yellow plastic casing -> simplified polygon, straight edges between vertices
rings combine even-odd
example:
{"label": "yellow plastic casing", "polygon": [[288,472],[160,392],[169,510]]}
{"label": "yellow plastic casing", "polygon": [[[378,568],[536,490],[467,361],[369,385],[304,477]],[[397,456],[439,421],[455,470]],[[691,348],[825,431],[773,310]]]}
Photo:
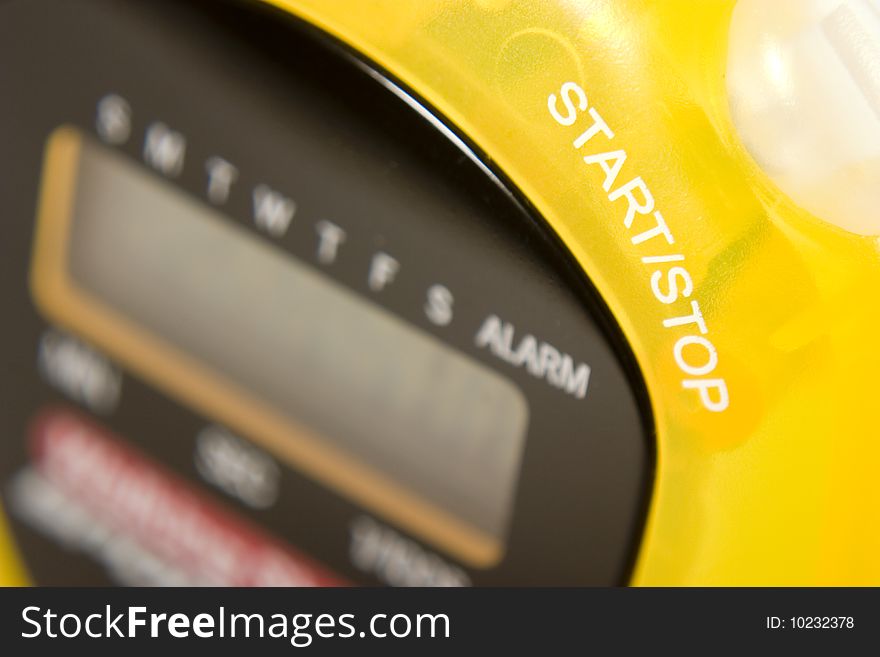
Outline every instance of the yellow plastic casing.
{"label": "yellow plastic casing", "polygon": [[[647,384],[656,430],[657,471],[632,583],[639,585],[799,585],[880,584],[880,490],[876,473],[880,459],[880,405],[877,400],[880,263],[877,240],[848,234],[799,209],[776,188],[745,151],[730,120],[724,81],[731,0],[265,0],[316,25],[387,70],[425,100],[491,159],[545,218],[600,292],[630,343]],[[710,340],[718,357],[709,377],[723,380],[730,399],[726,411],[708,411],[676,361],[675,344],[689,334]],[[654,237],[636,244],[632,241],[655,223],[639,215],[626,227],[627,198],[609,199],[609,193],[637,177],[646,184],[675,242]],[[571,126],[559,124],[549,112],[548,97],[554,93],[560,110],[565,82],[575,83],[615,137],[597,134],[579,149],[572,142],[595,121],[583,110]],[[691,296],[664,305],[651,285],[655,271],[665,280],[672,266],[685,266],[693,283]],[[583,157],[623,149],[627,157],[608,191],[605,170]],[[690,311],[689,301],[698,301],[707,333],[688,325],[663,326]],[[0,568],[0,583],[21,583],[20,571]],[[0,543],[0,563],[12,564],[11,552]],[[644,262],[671,254],[683,260]]]}
{"label": "yellow plastic casing", "polygon": [[[724,77],[732,0],[271,0],[272,4],[312,22],[395,75],[479,147],[534,205],[582,266],[610,308],[629,341],[646,380],[656,425],[657,469],[650,509],[632,582],[639,585],[815,585],[880,583],[880,490],[877,473],[880,454],[880,405],[877,400],[880,263],[877,240],[848,234],[797,208],[762,172],[743,147],[730,119]],[[641,215],[626,228],[627,198],[610,201],[602,166],[583,157],[619,149],[628,155],[611,190],[639,176],[649,188],[674,239],[632,240],[655,224]],[[730,396],[726,411],[708,411],[675,359],[675,343],[691,333],[712,341],[719,361],[710,376],[722,379]],[[566,119],[562,84],[575,82],[615,136],[597,135],[578,150],[572,141],[594,122],[585,111],[572,126],[560,125],[549,112],[548,97],[556,93],[556,108]],[[692,296],[660,304],[650,281],[655,271],[665,278],[673,265],[684,265],[694,281]],[[697,299],[708,331],[703,335],[692,325],[663,326],[690,310],[688,301]],[[683,255],[682,262],[646,263],[644,257]],[[693,364],[698,358],[686,349],[678,355]]]}
{"label": "yellow plastic casing", "polygon": [[4,514],[0,511],[0,586],[22,586],[27,585],[29,581],[21,562],[20,557],[11,539],[11,535],[8,530]]}

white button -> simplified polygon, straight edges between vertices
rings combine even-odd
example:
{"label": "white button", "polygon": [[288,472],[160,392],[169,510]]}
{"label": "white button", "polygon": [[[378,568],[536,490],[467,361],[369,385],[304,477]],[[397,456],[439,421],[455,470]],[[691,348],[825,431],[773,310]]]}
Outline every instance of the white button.
{"label": "white button", "polygon": [[733,14],[727,81],[733,120],[746,147],[772,180],[802,208],[833,224],[862,235],[880,235],[880,0],[739,0]]}

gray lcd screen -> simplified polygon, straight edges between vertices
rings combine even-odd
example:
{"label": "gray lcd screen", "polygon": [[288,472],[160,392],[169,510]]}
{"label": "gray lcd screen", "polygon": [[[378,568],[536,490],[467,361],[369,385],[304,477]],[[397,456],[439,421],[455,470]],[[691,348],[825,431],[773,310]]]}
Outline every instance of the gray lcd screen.
{"label": "gray lcd screen", "polygon": [[350,455],[474,527],[502,541],[511,514],[529,415],[525,397],[509,380],[294,259],[269,241],[231,222],[207,204],[195,200],[129,158],[84,137],[79,163],[68,257],[71,276],[82,289],[173,346]]}

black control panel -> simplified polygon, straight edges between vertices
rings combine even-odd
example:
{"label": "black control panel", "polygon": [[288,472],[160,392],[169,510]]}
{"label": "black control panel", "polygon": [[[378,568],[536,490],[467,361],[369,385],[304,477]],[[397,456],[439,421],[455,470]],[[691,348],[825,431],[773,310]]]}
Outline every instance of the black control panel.
{"label": "black control panel", "polygon": [[4,216],[0,246],[0,297],[5,307],[0,343],[0,495],[27,566],[37,583],[178,584],[603,585],[625,583],[639,537],[653,470],[652,437],[642,389],[624,341],[588,281],[544,225],[478,151],[394,79],[310,26],[254,2],[0,1],[0,59],[16,65],[0,67],[0,197]]}

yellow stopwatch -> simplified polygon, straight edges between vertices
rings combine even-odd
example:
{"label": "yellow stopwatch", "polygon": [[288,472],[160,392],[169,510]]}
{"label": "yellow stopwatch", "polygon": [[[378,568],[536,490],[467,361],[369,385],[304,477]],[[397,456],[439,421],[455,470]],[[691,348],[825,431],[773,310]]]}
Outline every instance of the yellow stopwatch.
{"label": "yellow stopwatch", "polygon": [[880,6],[877,1],[639,0],[334,0],[139,2],[6,0],[0,9],[0,84],[8,100],[0,110],[0,196],[5,212],[0,293],[8,311],[0,339],[0,486],[10,544],[0,554],[5,580],[56,584],[409,585],[877,585],[880,405],[876,403],[880,204]]}

